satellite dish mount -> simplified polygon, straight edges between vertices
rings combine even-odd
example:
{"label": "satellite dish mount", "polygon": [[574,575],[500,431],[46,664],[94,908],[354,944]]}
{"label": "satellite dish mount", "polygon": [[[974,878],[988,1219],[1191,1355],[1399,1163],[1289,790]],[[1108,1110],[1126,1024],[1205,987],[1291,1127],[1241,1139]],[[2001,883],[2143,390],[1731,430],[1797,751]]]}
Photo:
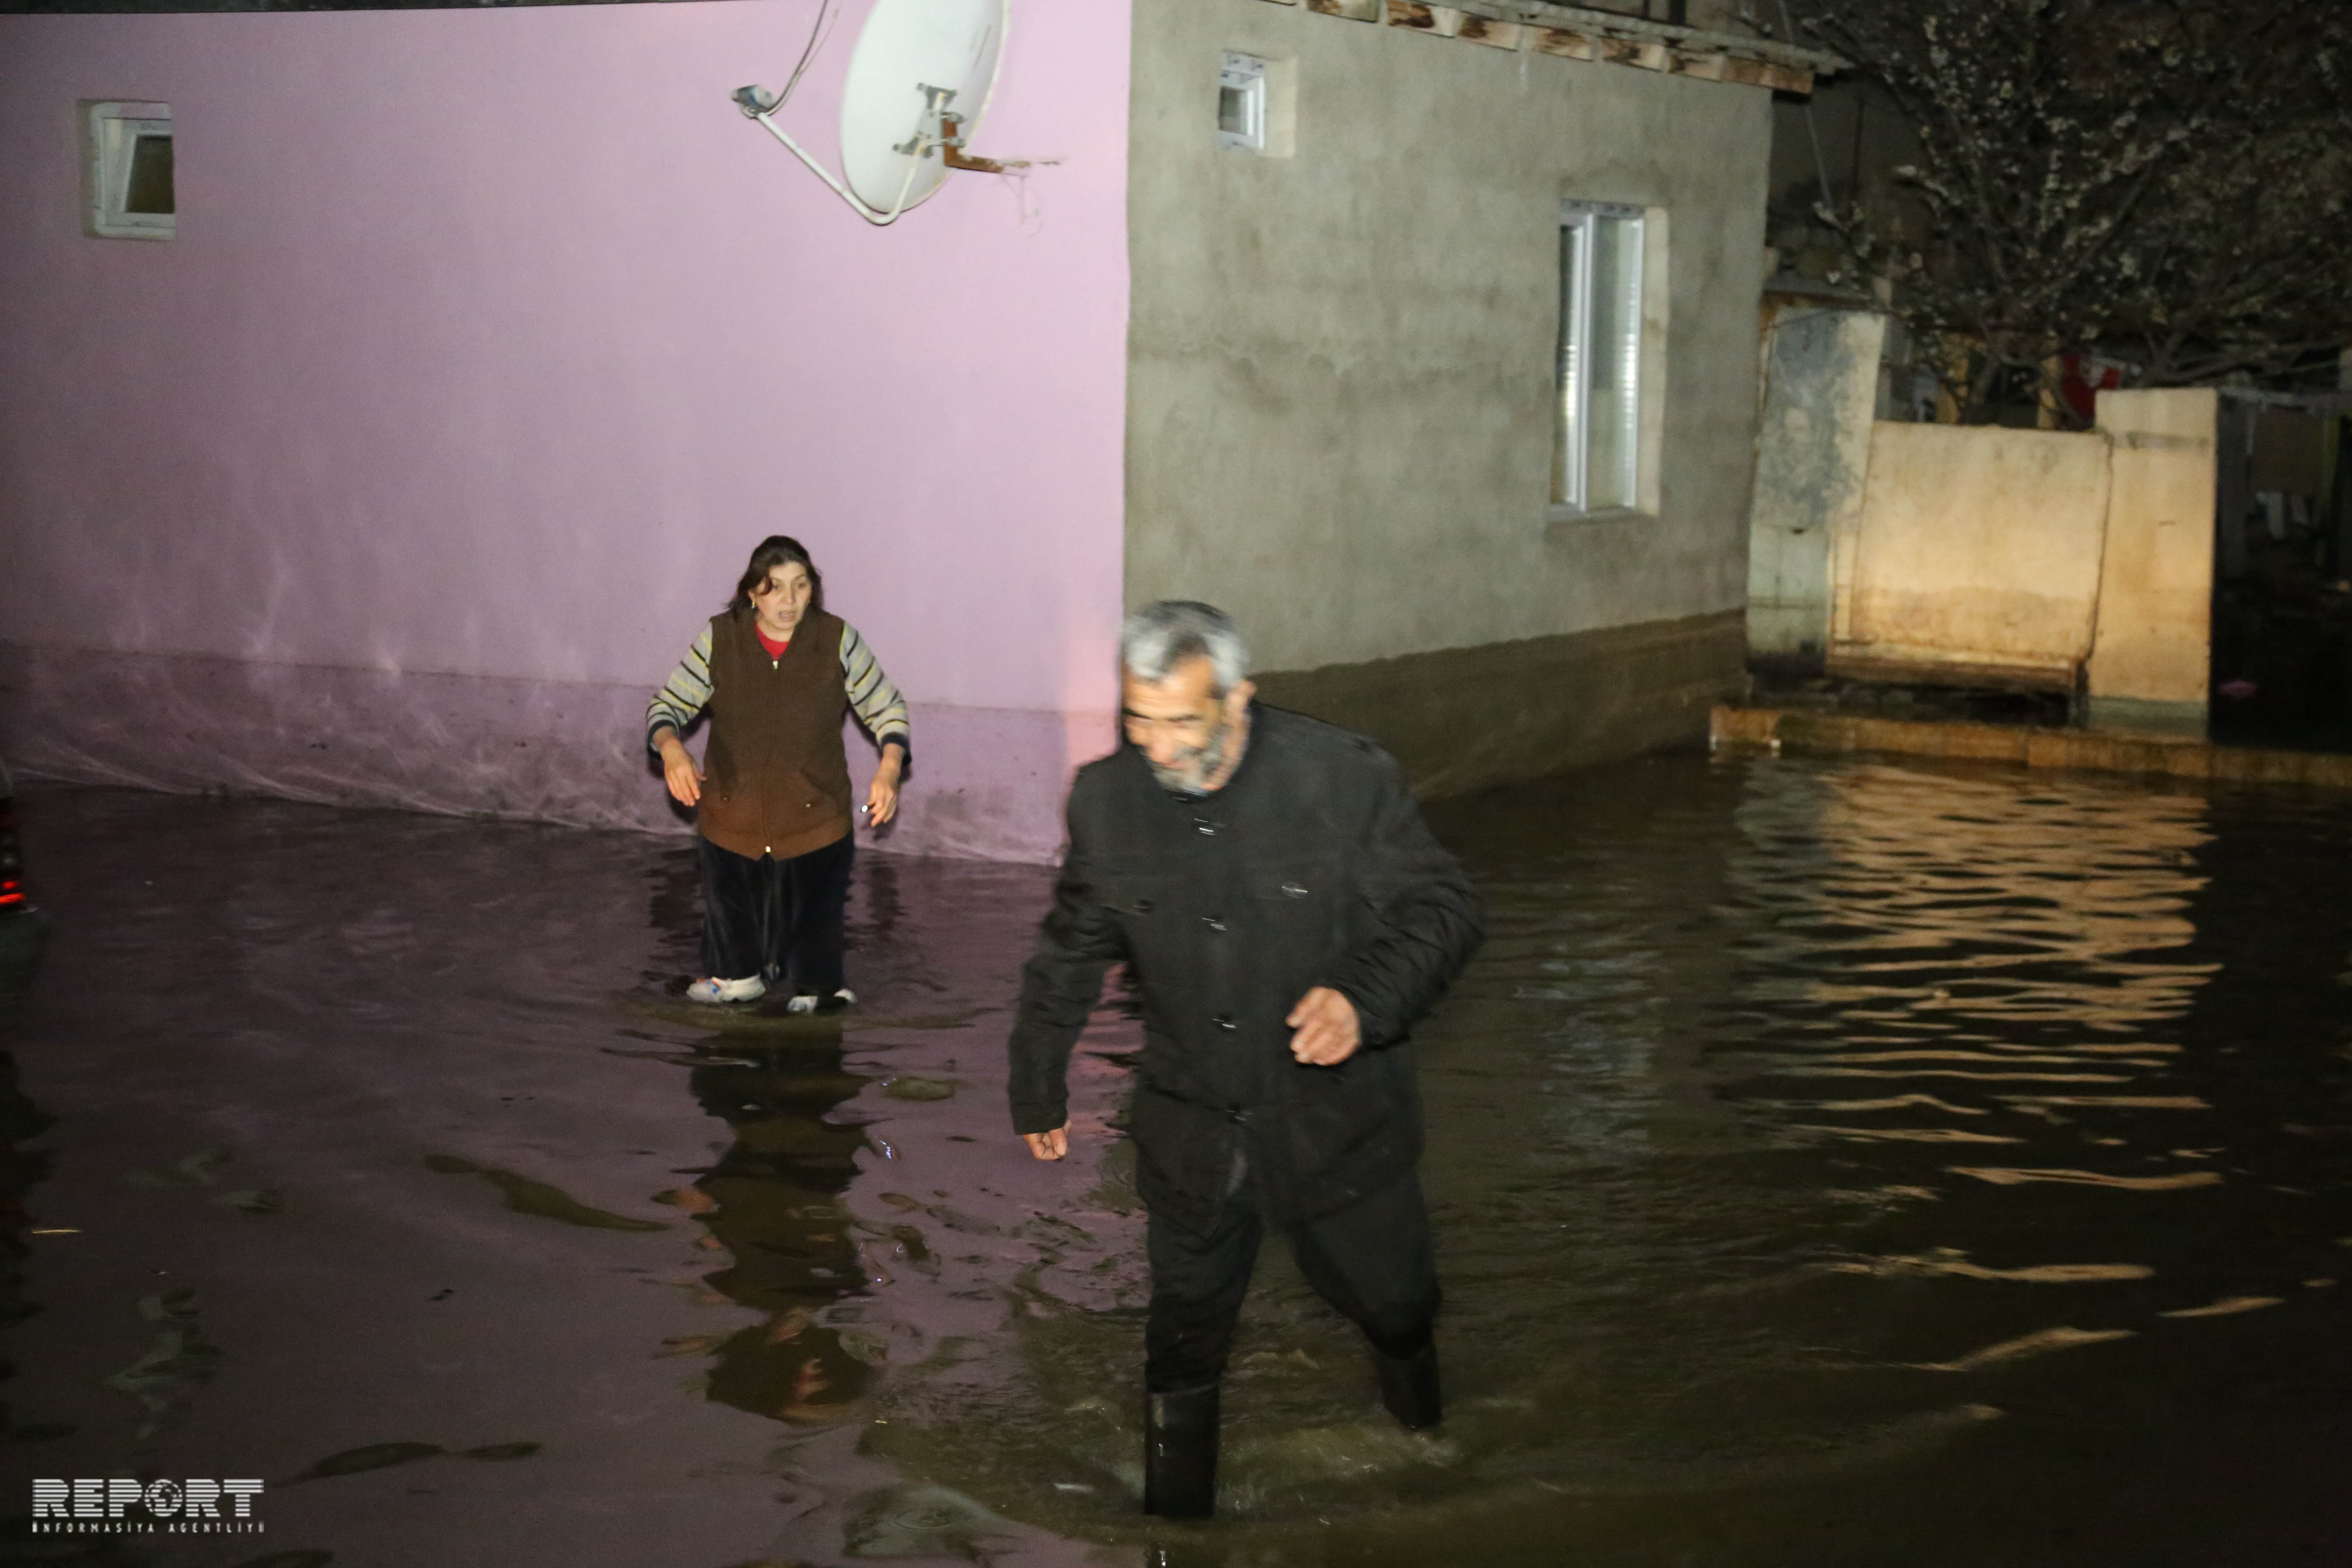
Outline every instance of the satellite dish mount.
{"label": "satellite dish mount", "polygon": [[887,226],[937,192],[950,171],[1000,174],[1028,166],[1026,161],[972,157],[966,149],[992,96],[1007,26],[1009,0],[876,0],[852,58],[844,90],[841,137],[843,172],[838,177],[809,153],[775,120],[793,88],[777,94],[754,85],[736,89],[733,100],[871,225]]}

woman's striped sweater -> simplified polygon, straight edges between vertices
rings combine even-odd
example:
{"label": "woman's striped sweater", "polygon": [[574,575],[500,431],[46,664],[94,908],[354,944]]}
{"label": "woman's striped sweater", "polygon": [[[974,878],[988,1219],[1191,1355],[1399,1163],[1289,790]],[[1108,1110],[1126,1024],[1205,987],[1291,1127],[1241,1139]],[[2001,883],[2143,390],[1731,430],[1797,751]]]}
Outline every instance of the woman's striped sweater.
{"label": "woman's striped sweater", "polygon": [[[911,761],[910,730],[905,700],[856,629],[845,622],[842,628],[840,659],[849,700],[859,720],[879,745],[896,743]],[[667,728],[680,734],[709,702],[712,690],[709,665],[713,636],[707,623],[687,655],[649,704],[646,718],[647,748],[656,749],[660,731]]]}

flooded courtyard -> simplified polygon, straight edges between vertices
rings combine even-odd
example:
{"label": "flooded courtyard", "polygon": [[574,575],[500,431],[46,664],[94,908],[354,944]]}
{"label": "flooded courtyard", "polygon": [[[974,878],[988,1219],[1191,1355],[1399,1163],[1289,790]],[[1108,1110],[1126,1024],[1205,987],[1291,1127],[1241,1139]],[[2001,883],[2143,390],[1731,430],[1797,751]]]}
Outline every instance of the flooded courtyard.
{"label": "flooded courtyard", "polygon": [[1443,805],[1432,818],[1488,896],[1488,943],[1422,1034],[1450,1415],[1436,1434],[1405,1435],[1378,1409],[1363,1347],[1268,1245],[1227,1383],[1221,1520],[1166,1528],[1139,1518],[1142,1224],[1117,1123],[1138,1029],[1112,990],[1073,1064],[1074,1159],[1037,1164],[1008,1130],[1002,1047],[1047,870],[865,856],[850,912],[856,1009],[836,1019],[694,1009],[676,995],[695,956],[693,858],[682,842],[508,825],[95,791],[36,794],[23,804],[30,870],[58,926],[39,985],[7,1024],[1,1198],[16,1202],[0,1284],[1,1512],[24,1512],[30,1477],[261,1478],[256,1536],[17,1537],[24,1562],[174,1568],[590,1564],[716,1568],[855,1562],[1244,1565],[2338,1563],[2352,1558],[2352,904],[2343,894],[2352,801],[1983,769],[1762,756],[1654,758]]}

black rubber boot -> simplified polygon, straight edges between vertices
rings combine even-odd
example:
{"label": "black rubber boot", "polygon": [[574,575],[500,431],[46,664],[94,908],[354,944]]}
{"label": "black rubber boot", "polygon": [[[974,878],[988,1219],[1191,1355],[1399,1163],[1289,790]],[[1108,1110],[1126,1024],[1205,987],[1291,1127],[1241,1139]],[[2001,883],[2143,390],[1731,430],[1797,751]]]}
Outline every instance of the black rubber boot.
{"label": "black rubber boot", "polygon": [[1148,1394],[1144,1512],[1165,1519],[1206,1519],[1213,1515],[1219,1436],[1219,1385],[1213,1384],[1176,1394]]}
{"label": "black rubber boot", "polygon": [[1393,1357],[1375,1350],[1374,1358],[1382,1401],[1387,1410],[1408,1430],[1423,1430],[1440,1425],[1443,1415],[1436,1352],[1433,1340],[1409,1357]]}

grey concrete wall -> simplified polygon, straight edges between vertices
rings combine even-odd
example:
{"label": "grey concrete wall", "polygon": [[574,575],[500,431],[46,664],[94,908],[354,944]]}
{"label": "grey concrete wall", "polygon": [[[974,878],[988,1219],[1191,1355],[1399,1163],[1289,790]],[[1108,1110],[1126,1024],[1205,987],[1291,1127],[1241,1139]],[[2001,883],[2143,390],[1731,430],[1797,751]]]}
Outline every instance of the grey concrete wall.
{"label": "grey concrete wall", "polygon": [[1734,612],[1429,653],[1305,671],[1261,673],[1262,699],[1377,737],[1400,763],[1416,791],[1425,796],[1454,795],[1698,740],[1706,733],[1710,709],[1744,688],[1742,616]]}
{"label": "grey concrete wall", "polygon": [[[1126,589],[1130,604],[1174,595],[1216,601],[1241,617],[1266,670],[1297,671],[1738,612],[1744,601],[1771,102],[1767,91],[1441,40],[1258,0],[1135,0],[1130,187],[1132,277]],[[1666,211],[1667,284],[1661,481],[1655,514],[1549,521],[1559,204],[1564,196],[1636,204]],[[1225,49],[1297,62],[1297,154],[1275,159],[1218,150],[1213,136],[1217,69]]]}
{"label": "grey concrete wall", "polygon": [[1887,319],[1879,313],[1802,307],[1772,309],[1764,353],[1766,382],[1750,525],[1750,569],[1747,626],[1750,653],[1775,662],[1820,667],[1831,645],[1831,561],[1832,539],[1852,531],[1864,501],[1880,363]]}

